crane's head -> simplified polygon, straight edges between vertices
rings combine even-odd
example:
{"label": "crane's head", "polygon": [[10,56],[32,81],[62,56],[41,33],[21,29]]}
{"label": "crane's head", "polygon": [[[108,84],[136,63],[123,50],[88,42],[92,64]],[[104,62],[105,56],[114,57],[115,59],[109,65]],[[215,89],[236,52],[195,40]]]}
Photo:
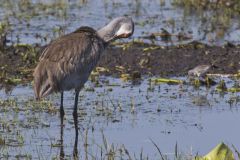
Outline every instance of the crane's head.
{"label": "crane's head", "polygon": [[123,38],[127,38],[131,36],[133,34],[134,30],[134,23],[132,19],[133,18],[125,17],[120,17],[113,19],[111,22],[104,27],[99,30],[98,31],[99,36],[104,40],[107,42],[109,42],[116,39]]}
{"label": "crane's head", "polygon": [[115,33],[115,37],[120,38],[127,38],[131,36],[133,34],[134,30],[134,24],[132,20],[132,18],[122,17],[120,17],[115,19],[109,24],[113,23],[113,24],[115,23],[116,30]]}

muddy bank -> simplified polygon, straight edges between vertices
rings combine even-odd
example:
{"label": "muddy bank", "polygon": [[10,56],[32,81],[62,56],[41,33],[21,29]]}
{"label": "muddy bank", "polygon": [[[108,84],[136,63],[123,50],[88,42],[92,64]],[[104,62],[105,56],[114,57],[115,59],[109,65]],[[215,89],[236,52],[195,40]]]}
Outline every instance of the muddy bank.
{"label": "muddy bank", "polygon": [[106,51],[106,54],[102,58],[99,64],[99,66],[108,68],[109,72],[105,74],[112,75],[118,75],[122,72],[132,74],[138,72],[144,75],[157,76],[175,76],[186,75],[188,71],[198,65],[205,64],[211,64],[215,66],[210,70],[210,73],[236,73],[240,68],[240,51],[239,46],[235,46],[228,44],[222,47],[214,46],[208,46],[197,42],[193,42],[189,44],[169,47],[152,46],[147,44],[135,43],[127,47],[126,46],[124,51],[123,48],[111,47]]}
{"label": "muddy bank", "polygon": [[[144,75],[151,76],[175,76],[186,75],[189,70],[198,65],[203,64],[213,64],[214,66],[210,71],[210,73],[236,73],[240,68],[240,46],[236,46],[229,44],[221,47],[217,46],[208,46],[197,42],[193,42],[189,44],[168,47],[156,46],[137,42],[124,44],[116,44],[112,45],[108,48],[97,66],[104,68],[99,73],[103,75],[119,77],[122,74],[128,74],[136,76]],[[0,54],[0,76],[1,84],[6,83],[20,83],[32,81],[32,72],[38,60],[40,54],[43,47],[26,45],[16,45],[14,46],[9,46],[4,49],[1,49]]]}

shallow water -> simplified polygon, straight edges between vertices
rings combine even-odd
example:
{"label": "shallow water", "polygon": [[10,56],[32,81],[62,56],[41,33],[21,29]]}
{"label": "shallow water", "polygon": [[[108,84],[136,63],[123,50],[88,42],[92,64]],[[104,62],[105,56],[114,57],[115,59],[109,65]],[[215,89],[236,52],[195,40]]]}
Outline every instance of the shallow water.
{"label": "shallow water", "polygon": [[[198,89],[188,85],[173,85],[161,84],[155,85],[150,83],[147,79],[143,80],[141,84],[136,85],[116,79],[111,78],[101,77],[99,81],[102,86],[100,87],[95,86],[95,83],[89,82],[81,92],[80,97],[78,115],[80,134],[77,147],[79,158],[84,159],[93,157],[99,159],[101,156],[101,147],[104,157],[106,152],[104,146],[103,135],[105,136],[109,145],[113,144],[115,148],[119,149],[124,145],[132,157],[139,157],[142,149],[144,157],[152,158],[159,155],[150,138],[160,147],[162,154],[173,155],[175,143],[178,143],[178,149],[185,154],[204,154],[208,152],[215,146],[222,141],[231,146],[233,143],[239,150],[240,146],[239,136],[240,134],[240,129],[237,122],[240,121],[239,104],[240,93],[233,93],[221,94],[215,90],[215,87],[209,88],[201,87]],[[50,102],[52,101],[54,105],[48,108],[48,104],[43,105],[42,110],[32,106],[33,92],[31,86],[18,86],[12,90],[11,94],[6,94],[3,90],[0,92],[1,102],[5,99],[14,99],[11,104],[1,105],[1,128],[0,126],[1,139],[5,139],[6,144],[0,146],[1,156],[7,158],[20,157],[18,156],[45,159],[59,157],[60,153],[64,153],[65,158],[72,158],[75,138],[75,133],[72,115],[72,111],[74,92],[66,92],[64,96],[64,105],[66,116],[64,122],[65,126],[62,128],[63,134],[63,147],[61,147],[61,133],[60,120],[58,112],[60,98],[58,94],[50,96]],[[228,87],[233,86],[233,81],[228,79],[227,82]],[[232,105],[228,102],[233,101]]]}
{"label": "shallow water", "polygon": [[[140,37],[150,36],[153,33],[160,33],[162,28],[166,29],[170,34],[174,35],[171,40],[167,42],[159,37],[155,40],[152,41],[144,38],[140,38],[142,40],[149,43],[156,43],[162,45],[169,45],[181,43],[186,43],[195,40],[210,44],[221,45],[228,41],[235,43],[239,43],[240,30],[239,29],[239,21],[238,16],[225,17],[220,13],[213,11],[201,11],[184,7],[177,7],[171,4],[175,1],[173,0],[161,1],[157,0],[147,1],[148,0],[116,1],[99,0],[83,1],[74,0],[69,2],[63,1],[57,3],[56,1],[44,1],[33,0],[28,4],[21,4],[21,1],[4,1],[0,7],[0,20],[4,22],[7,18],[10,21],[12,33],[9,35],[8,39],[14,42],[26,43],[28,44],[35,43],[46,44],[52,39],[60,35],[73,31],[79,27],[85,25],[98,29],[103,26],[114,17],[126,15],[133,17],[135,24],[135,31],[133,38],[137,39]],[[177,33],[182,33],[191,39],[188,39],[179,41],[177,37]]]}

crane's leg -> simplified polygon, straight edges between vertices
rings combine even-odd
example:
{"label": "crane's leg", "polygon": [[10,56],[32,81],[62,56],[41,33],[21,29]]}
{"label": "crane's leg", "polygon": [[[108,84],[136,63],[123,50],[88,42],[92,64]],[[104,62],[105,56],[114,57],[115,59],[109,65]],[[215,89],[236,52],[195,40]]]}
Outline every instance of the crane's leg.
{"label": "crane's leg", "polygon": [[60,141],[61,145],[60,152],[60,160],[64,160],[64,156],[65,156],[64,152],[63,137],[63,126],[64,128],[63,121],[64,116],[65,112],[64,114],[63,101],[63,96],[64,92],[62,90],[61,93],[61,97],[60,112],[60,117],[61,121],[60,132]]}
{"label": "crane's leg", "polygon": [[61,92],[61,99],[60,110],[60,114],[61,118],[63,118],[65,113],[64,114],[63,101],[63,96],[64,92],[62,90]]}
{"label": "crane's leg", "polygon": [[64,159],[65,155],[64,150],[63,135],[63,129],[64,125],[63,127],[63,122],[61,119],[60,133],[60,146],[61,144],[60,151],[60,160],[64,160],[65,158]]}
{"label": "crane's leg", "polygon": [[78,160],[79,159],[78,154],[78,117],[77,116],[73,116],[74,120],[75,130],[75,141],[73,151],[73,156],[74,160]]}
{"label": "crane's leg", "polygon": [[73,116],[76,116],[77,118],[77,111],[78,99],[80,90],[78,89],[76,89],[75,92],[75,101],[74,105]]}
{"label": "crane's leg", "polygon": [[74,159],[78,159],[78,152],[77,148],[78,140],[78,121],[77,110],[78,100],[80,89],[76,89],[75,92],[75,101],[74,106],[73,115],[75,130],[75,142],[74,146],[73,155]]}

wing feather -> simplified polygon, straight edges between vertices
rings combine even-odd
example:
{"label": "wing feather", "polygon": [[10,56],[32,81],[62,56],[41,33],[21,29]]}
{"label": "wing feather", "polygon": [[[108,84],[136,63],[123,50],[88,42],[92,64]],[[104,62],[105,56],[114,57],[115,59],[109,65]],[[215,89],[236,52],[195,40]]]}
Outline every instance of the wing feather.
{"label": "wing feather", "polygon": [[78,57],[85,52],[89,50],[92,44],[91,40],[88,35],[89,34],[83,33],[71,33],[71,34],[63,36],[56,40],[55,40],[48,45],[44,50],[39,60],[47,60],[53,62],[59,62],[62,60],[66,61],[70,61],[70,59],[74,57]]}

